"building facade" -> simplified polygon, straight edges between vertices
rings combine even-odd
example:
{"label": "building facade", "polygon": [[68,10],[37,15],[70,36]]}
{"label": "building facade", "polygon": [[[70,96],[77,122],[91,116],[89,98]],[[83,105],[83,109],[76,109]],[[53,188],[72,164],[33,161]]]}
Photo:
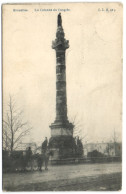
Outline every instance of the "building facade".
{"label": "building facade", "polygon": [[101,142],[99,143],[88,143],[84,144],[84,156],[87,157],[89,152],[94,152],[92,151],[96,150],[106,156],[121,156],[122,152],[122,145],[121,143],[105,142]]}

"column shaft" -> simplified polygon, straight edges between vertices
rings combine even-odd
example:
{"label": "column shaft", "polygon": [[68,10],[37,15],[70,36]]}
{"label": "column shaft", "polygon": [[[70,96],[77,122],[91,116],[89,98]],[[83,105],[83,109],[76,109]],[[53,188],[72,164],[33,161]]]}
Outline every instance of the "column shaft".
{"label": "column shaft", "polygon": [[65,51],[63,50],[61,51],[56,51],[56,121],[58,121],[63,122],[67,120],[67,107],[66,90],[66,74],[65,57]]}

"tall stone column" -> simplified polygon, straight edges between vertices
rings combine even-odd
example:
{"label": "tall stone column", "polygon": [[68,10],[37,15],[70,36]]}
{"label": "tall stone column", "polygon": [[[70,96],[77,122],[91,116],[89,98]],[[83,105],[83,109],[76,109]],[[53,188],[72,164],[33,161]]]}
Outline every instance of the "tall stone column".
{"label": "tall stone column", "polygon": [[56,118],[54,122],[55,123],[52,123],[50,127],[51,129],[51,137],[62,136],[73,136],[73,124],[71,123],[69,123],[67,116],[67,101],[66,82],[66,69],[65,56],[65,52],[69,47],[69,41],[64,38],[65,36],[64,31],[62,25],[62,19],[60,13],[58,16],[57,27],[56,38],[52,43],[52,48],[55,49],[56,53]]}
{"label": "tall stone column", "polygon": [[[65,56],[65,51],[69,46],[67,41],[65,45],[64,42],[62,44],[58,44],[57,46],[58,41],[56,39],[56,42],[53,42],[52,48],[56,50],[56,121],[59,122],[66,122],[67,120],[67,106],[66,89],[66,73]],[[60,36],[62,32],[63,36],[64,36],[63,29],[59,27],[57,31],[57,36]],[[59,40],[60,42],[60,39]]]}

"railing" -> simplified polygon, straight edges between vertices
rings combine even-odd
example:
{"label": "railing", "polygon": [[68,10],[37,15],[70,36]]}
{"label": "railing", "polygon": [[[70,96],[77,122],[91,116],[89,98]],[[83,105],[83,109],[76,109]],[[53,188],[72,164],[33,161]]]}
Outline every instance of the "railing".
{"label": "railing", "polygon": [[116,156],[112,157],[94,157],[80,158],[76,158],[60,159],[54,159],[50,160],[50,161],[49,163],[53,165],[53,164],[57,165],[64,164],[73,164],[88,163],[102,163],[117,162],[121,162],[122,160],[121,156]]}

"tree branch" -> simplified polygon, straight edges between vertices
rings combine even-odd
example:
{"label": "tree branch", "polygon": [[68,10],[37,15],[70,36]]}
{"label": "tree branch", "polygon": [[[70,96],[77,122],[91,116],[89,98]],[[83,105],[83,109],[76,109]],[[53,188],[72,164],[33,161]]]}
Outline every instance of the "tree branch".
{"label": "tree branch", "polygon": [[25,133],[27,133],[33,128],[30,128],[26,130],[21,133],[17,138],[14,143],[14,144],[18,141],[25,135],[27,134]]}
{"label": "tree branch", "polygon": [[18,125],[14,131],[14,135],[18,130],[18,129],[23,127],[28,124],[27,123],[26,121],[25,123],[19,124]]}

